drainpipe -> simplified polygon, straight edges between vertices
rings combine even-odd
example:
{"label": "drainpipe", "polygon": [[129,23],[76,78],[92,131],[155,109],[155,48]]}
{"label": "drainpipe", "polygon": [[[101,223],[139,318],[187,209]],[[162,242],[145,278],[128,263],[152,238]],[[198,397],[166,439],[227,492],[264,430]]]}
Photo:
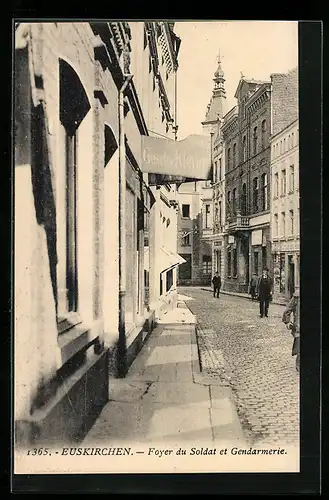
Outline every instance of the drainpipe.
{"label": "drainpipe", "polygon": [[133,75],[127,75],[123,84],[119,92],[118,100],[119,128],[119,212],[119,291],[118,299],[119,305],[118,331],[119,330],[117,357],[117,374],[120,379],[126,376],[126,341],[125,318],[126,279],[126,258],[125,251],[126,241],[125,226],[126,212],[125,208],[126,200],[126,154],[125,143],[124,120],[124,92]]}

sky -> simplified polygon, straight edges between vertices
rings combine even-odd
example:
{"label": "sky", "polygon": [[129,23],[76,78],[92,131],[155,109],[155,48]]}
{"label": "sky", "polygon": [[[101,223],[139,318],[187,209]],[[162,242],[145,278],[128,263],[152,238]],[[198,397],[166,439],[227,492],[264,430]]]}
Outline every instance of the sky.
{"label": "sky", "polygon": [[242,72],[246,78],[258,80],[270,80],[271,73],[286,72],[298,65],[298,23],[294,21],[228,21],[224,22],[214,21],[185,21],[175,23],[174,31],[181,39],[179,57],[177,106],[178,130],[178,141],[191,134],[201,133],[202,129],[201,123],[204,119],[207,105],[210,101],[214,84],[213,77],[216,70],[219,51],[222,66],[225,76],[225,82],[227,105],[227,111],[237,104],[234,95]]}

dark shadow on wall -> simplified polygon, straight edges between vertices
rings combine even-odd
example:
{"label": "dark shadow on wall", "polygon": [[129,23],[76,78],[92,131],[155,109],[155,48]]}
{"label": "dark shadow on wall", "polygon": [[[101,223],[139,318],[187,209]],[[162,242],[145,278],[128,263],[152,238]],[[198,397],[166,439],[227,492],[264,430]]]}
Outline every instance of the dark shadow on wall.
{"label": "dark shadow on wall", "polygon": [[49,155],[47,121],[43,107],[41,104],[32,109],[31,132],[31,160],[32,186],[37,223],[44,228],[46,236],[51,281],[57,316],[58,305],[57,286],[57,277],[56,272],[58,259],[57,252],[56,210],[52,175]]}

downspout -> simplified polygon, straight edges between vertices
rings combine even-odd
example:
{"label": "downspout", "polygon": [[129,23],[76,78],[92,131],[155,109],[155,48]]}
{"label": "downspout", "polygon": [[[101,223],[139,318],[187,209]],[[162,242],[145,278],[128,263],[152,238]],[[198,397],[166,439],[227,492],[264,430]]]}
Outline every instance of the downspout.
{"label": "downspout", "polygon": [[126,218],[126,155],[125,141],[124,120],[124,92],[133,75],[126,76],[123,84],[119,91],[118,101],[119,127],[119,195],[118,199],[119,207],[119,254],[118,258],[119,262],[119,286],[118,303],[119,307],[118,330],[117,367],[117,374],[120,379],[126,376],[126,341],[125,318],[126,281],[126,256],[125,252],[126,244],[125,222]]}

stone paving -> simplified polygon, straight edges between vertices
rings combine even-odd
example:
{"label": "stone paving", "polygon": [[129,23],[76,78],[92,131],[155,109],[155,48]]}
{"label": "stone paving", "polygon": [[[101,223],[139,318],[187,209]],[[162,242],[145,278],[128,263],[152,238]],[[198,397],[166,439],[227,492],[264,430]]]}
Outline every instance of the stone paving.
{"label": "stone paving", "polygon": [[186,287],[178,289],[187,299],[186,303],[198,321],[197,334],[199,354],[201,359],[202,370],[207,376],[230,386],[235,396],[235,401],[240,419],[247,439],[251,445],[265,445],[269,443],[285,444],[295,446],[299,446],[299,375],[295,368],[295,357],[291,357],[292,337],[281,320],[284,307],[270,303],[269,318],[259,318],[259,304],[248,299],[221,294],[219,299],[213,297],[210,293],[199,288]]}

